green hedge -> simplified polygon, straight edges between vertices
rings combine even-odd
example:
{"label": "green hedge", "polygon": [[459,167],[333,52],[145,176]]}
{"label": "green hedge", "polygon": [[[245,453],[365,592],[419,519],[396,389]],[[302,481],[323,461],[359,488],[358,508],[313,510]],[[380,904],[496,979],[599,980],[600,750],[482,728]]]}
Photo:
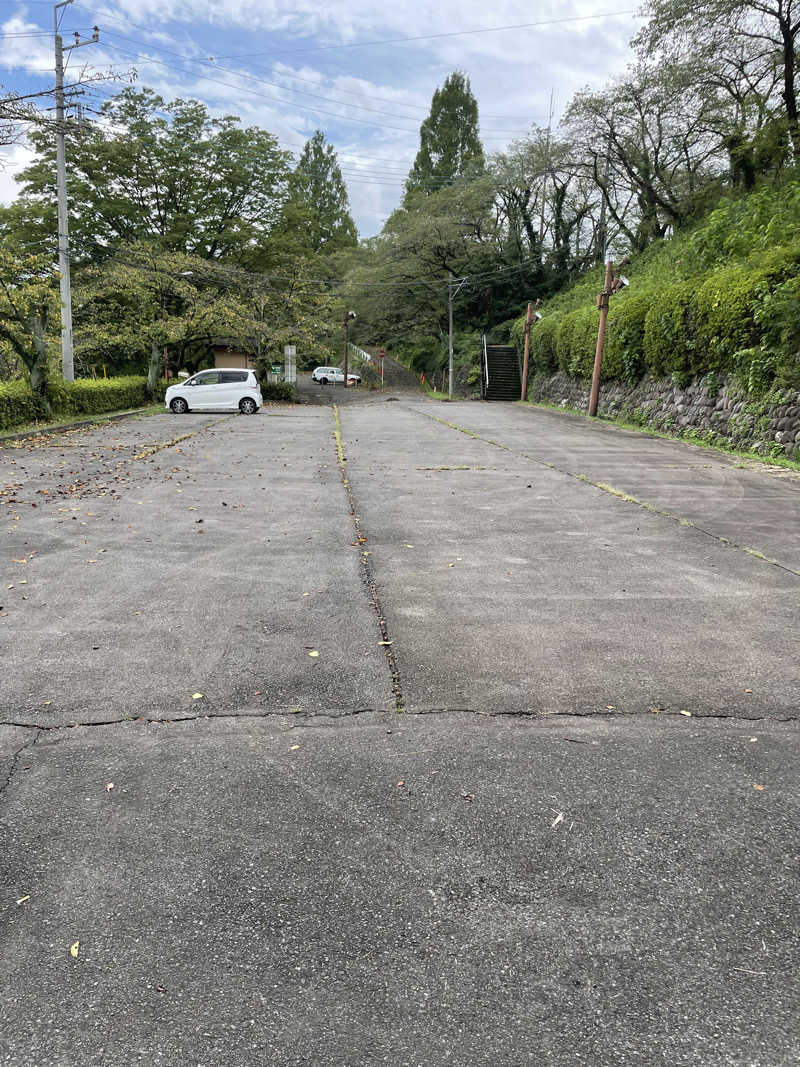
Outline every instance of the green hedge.
{"label": "green hedge", "polygon": [[39,414],[39,405],[28,384],[21,381],[14,381],[6,383],[0,383],[0,430],[8,430],[19,424],[35,421]]}
{"label": "green hedge", "polygon": [[[21,381],[0,384],[0,430],[9,430],[18,425],[48,418],[59,419],[94,415],[146,406],[151,401],[147,393],[147,381],[145,377],[131,376],[105,379],[79,379],[72,383],[54,379],[48,385],[47,394],[51,408],[51,414],[47,414],[41,399],[32,392],[28,383]],[[158,382],[156,400],[162,400],[167,382]]]}
{"label": "green hedge", "polygon": [[529,356],[530,369],[532,373],[551,374],[558,368],[557,343],[558,332],[561,321],[561,316],[554,315],[542,318],[531,328]]}
{"label": "green hedge", "polygon": [[690,375],[695,358],[693,293],[696,287],[688,283],[676,283],[665,287],[654,293],[644,321],[644,360],[647,371],[656,378],[674,373]]}
{"label": "green hedge", "polygon": [[[625,268],[632,287],[611,298],[603,366],[604,378],[634,382],[647,373],[657,377],[673,376],[677,382],[709,374],[736,375],[746,389],[798,388],[800,374],[800,179],[790,174],[783,183],[757,189],[748,195],[726,198],[693,230],[654,244]],[[556,369],[581,378],[590,374],[597,318],[595,298],[602,285],[602,271],[595,267],[572,286],[549,299],[531,337],[531,366],[535,373],[552,374]],[[511,337],[521,350],[524,319],[521,315],[511,327]]]}
{"label": "green hedge", "polygon": [[653,299],[653,293],[632,293],[625,291],[614,298],[609,312],[603,360],[603,374],[605,378],[623,380],[634,383],[643,376],[645,369],[644,347],[645,319]]}
{"label": "green hedge", "polygon": [[131,376],[105,379],[79,379],[70,384],[61,380],[51,381],[48,386],[48,393],[54,412],[61,416],[78,415],[90,415],[141,407],[150,403],[146,387],[147,381],[145,377]]}

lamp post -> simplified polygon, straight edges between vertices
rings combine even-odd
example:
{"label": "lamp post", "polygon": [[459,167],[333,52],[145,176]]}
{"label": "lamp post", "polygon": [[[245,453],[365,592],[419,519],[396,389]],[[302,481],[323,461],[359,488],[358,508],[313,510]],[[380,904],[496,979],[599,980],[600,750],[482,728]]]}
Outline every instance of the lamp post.
{"label": "lamp post", "polygon": [[[524,332],[524,354],[521,389],[521,399],[523,402],[527,400],[528,376],[530,337],[530,332],[532,327],[535,322],[541,320],[542,316],[538,311],[534,311],[534,306],[529,302],[527,307],[527,311]],[[541,298],[536,300],[535,307],[538,308],[542,304]]]}
{"label": "lamp post", "polygon": [[[602,360],[606,329],[606,325],[611,296],[625,286],[629,285],[627,278],[615,271],[613,262],[608,259],[606,266],[603,291],[598,294],[597,305],[600,311],[600,317],[588,412],[588,416],[595,417],[597,413]],[[626,263],[630,260],[626,257],[621,263]]]}
{"label": "lamp post", "polygon": [[356,317],[355,311],[348,311],[344,319],[344,387],[346,388],[348,384],[348,367],[349,341],[348,337],[350,320],[354,320]]}

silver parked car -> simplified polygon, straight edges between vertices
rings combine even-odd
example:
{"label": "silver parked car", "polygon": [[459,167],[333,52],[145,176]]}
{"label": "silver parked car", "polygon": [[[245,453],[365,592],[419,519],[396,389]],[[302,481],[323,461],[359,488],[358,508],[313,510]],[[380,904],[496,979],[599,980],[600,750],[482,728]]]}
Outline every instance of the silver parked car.
{"label": "silver parked car", "polygon": [[[331,383],[336,384],[344,383],[344,374],[341,368],[337,367],[327,367],[321,366],[315,368],[311,376],[313,381],[319,382],[325,384]],[[361,376],[354,372],[348,370],[348,383],[352,384],[359,385],[361,381]]]}

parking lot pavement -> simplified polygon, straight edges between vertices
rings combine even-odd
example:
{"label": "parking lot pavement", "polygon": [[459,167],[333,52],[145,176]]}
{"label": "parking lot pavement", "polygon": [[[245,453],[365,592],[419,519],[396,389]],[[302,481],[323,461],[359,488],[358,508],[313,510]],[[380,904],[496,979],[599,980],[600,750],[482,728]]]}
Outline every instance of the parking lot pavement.
{"label": "parking lot pavement", "polygon": [[0,482],[12,486],[4,505],[4,551],[0,566],[0,587],[4,592],[0,650],[14,665],[0,692],[0,719],[16,722],[69,723],[226,710],[324,707],[334,711],[393,705],[377,624],[362,590],[359,556],[336,462],[330,414],[323,409],[284,409],[266,417],[156,416],[49,440],[45,446],[0,451]]}
{"label": "parking lot pavement", "polygon": [[[798,1060],[797,832],[797,586],[790,532],[769,545],[775,565],[736,546],[761,495],[789,532],[797,496],[791,481],[729,469],[743,503],[710,532],[688,524],[703,498],[693,449],[656,441],[657,456],[609,443],[604,427],[572,457],[573,420],[497,405],[438,405],[402,396],[395,403],[366,393],[336,413],[323,406],[279,407],[257,417],[152,417],[0,452],[3,607],[0,611],[0,1064],[52,1067],[146,1064],[469,1067],[788,1067]],[[670,480],[670,516],[623,498],[650,464]],[[539,433],[553,457],[532,459],[527,436]]]}
{"label": "parking lot pavement", "polygon": [[[653,708],[674,713],[792,717],[800,705],[798,606],[800,575],[769,563],[685,522],[679,493],[672,484],[670,517],[640,506],[608,490],[643,479],[640,439],[628,434],[617,443],[609,467],[602,465],[607,433],[598,429],[599,457],[580,457],[605,490],[530,457],[521,449],[539,436],[537,415],[502,405],[400,405],[389,420],[378,407],[354,407],[341,414],[349,475],[369,545],[377,587],[383,600],[407,709],[464,708],[526,712],[647,713]],[[769,547],[780,560],[793,561],[800,502],[796,484],[745,471],[730,471],[746,480],[747,510],[770,512],[776,524]],[[673,483],[684,477],[690,516],[698,495],[693,450],[648,439],[649,450],[665,447]],[[745,541],[746,531],[734,508],[718,522],[731,541]],[[544,424],[550,435],[548,456],[554,456],[553,424],[548,412]],[[437,417],[462,425],[468,434],[442,424]],[[571,420],[564,420],[563,432],[569,448]],[[725,482],[713,490],[721,499]],[[522,424],[530,436],[521,442]]]}

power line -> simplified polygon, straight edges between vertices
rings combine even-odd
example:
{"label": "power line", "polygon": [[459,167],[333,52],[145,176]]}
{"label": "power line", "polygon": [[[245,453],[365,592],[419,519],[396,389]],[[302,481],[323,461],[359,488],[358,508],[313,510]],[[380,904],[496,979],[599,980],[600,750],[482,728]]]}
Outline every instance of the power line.
{"label": "power line", "polygon": [[454,31],[376,41],[348,43],[278,51],[229,54],[211,58],[232,59],[313,52],[366,47],[373,47],[447,38],[538,28],[566,23],[623,16],[636,13],[635,8],[621,11],[601,13],[591,15],[566,17],[559,19],[542,20],[535,22],[477,29],[472,30]]}
{"label": "power line", "polygon": [[[200,73],[200,79],[245,93],[274,104],[285,104],[298,109],[333,118],[344,123],[355,123],[417,135],[418,128],[401,127],[329,111],[319,107],[300,103],[295,100],[266,95],[251,88],[213,77],[205,73]],[[111,41],[110,47],[121,54],[145,61],[185,75],[191,72],[141,51],[134,52]],[[214,65],[214,69],[218,69],[237,78],[273,86],[284,92],[310,96],[318,95],[289,89],[263,79],[227,68]],[[355,105],[322,96],[322,99],[346,108],[354,108],[409,121],[411,116],[396,115],[361,105]],[[506,134],[527,134],[527,130],[496,131],[504,136],[496,137],[491,134],[482,134],[482,139],[507,141]],[[207,63],[208,61],[191,59],[178,56],[186,63]],[[111,36],[122,36],[117,33]]]}
{"label": "power line", "polygon": [[[321,100],[333,104],[339,104],[343,107],[350,107],[402,120],[417,121],[417,116],[405,115],[389,112],[362,104],[352,104],[346,101],[339,100],[335,97],[293,88],[257,75],[222,66],[214,61],[199,56],[193,57],[156,45],[148,44],[144,46],[155,51],[175,57],[186,63],[200,63],[240,78],[276,88],[282,91]],[[105,31],[107,36],[115,37],[138,46],[144,43],[113,31]],[[412,107],[426,113],[429,109],[420,105],[406,105],[397,101],[386,101],[402,107]],[[305,82],[307,84],[317,85],[317,83],[293,74],[284,76],[289,79]],[[337,92],[362,99],[363,95],[339,89]],[[514,129],[495,131],[503,133],[515,133],[528,132]],[[375,101],[386,98],[374,97]]]}

